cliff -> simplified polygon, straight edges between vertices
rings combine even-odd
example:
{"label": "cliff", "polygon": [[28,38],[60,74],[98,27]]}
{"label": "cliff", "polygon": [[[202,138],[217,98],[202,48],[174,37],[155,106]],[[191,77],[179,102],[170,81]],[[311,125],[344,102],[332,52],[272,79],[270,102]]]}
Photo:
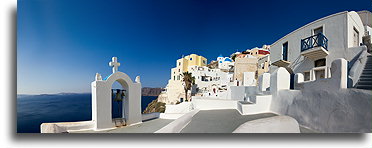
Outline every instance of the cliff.
{"label": "cliff", "polygon": [[158,102],[158,99],[153,100],[151,103],[150,102],[144,111],[142,112],[145,113],[150,113],[157,112],[164,113],[166,108],[165,103],[161,102]]}
{"label": "cliff", "polygon": [[155,88],[143,87],[142,90],[142,96],[157,96],[161,93],[162,89],[160,88]]}

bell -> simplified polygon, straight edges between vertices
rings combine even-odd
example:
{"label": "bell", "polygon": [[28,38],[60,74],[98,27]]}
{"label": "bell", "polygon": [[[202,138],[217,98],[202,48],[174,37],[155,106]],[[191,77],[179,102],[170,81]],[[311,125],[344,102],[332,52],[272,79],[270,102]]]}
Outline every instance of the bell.
{"label": "bell", "polygon": [[116,102],[121,101],[122,101],[122,94],[120,90],[121,89],[117,89],[116,95],[114,101],[118,101]]}

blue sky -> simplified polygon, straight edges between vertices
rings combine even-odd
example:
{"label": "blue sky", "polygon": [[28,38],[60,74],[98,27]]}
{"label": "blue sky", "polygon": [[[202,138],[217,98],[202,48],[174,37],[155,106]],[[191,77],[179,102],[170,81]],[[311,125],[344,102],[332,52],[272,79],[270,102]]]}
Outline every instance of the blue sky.
{"label": "blue sky", "polygon": [[32,94],[70,92],[83,93],[90,92],[90,84],[93,80],[96,72],[100,73],[105,77],[111,73],[111,67],[107,66],[112,56],[117,56],[121,64],[119,70],[126,73],[133,79],[140,74],[143,87],[165,87],[170,76],[170,69],[175,66],[175,61],[183,55],[194,53],[201,55],[207,58],[209,62],[221,54],[227,56],[236,51],[241,51],[249,48],[260,47],[264,44],[270,44],[292,31],[312,21],[331,14],[347,10],[371,10],[371,4],[370,0],[336,1],[313,0],[309,1],[281,1],[217,0],[116,0],[18,0],[17,13],[17,94]]}

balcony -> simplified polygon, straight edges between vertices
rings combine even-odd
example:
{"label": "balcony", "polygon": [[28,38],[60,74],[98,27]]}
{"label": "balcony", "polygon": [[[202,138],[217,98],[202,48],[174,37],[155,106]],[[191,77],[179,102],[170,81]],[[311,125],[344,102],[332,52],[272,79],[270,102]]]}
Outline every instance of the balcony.
{"label": "balcony", "polygon": [[281,60],[278,60],[272,63],[272,65],[280,67],[287,67],[290,63],[290,62],[285,60],[279,59]]}
{"label": "balcony", "polygon": [[323,58],[324,58],[329,54],[328,51],[328,40],[322,33],[318,33],[320,34],[317,34],[301,40],[301,55],[302,55],[312,60],[317,60]]}

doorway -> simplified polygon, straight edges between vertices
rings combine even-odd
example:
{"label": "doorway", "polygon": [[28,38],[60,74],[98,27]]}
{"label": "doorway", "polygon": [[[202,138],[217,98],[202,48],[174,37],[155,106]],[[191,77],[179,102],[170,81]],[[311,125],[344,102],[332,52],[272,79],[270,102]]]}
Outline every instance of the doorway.
{"label": "doorway", "polygon": [[125,125],[125,121],[123,103],[126,96],[126,91],[122,85],[117,81],[115,81],[112,86],[111,93],[111,111],[112,119],[117,127],[119,126],[123,126]]}

